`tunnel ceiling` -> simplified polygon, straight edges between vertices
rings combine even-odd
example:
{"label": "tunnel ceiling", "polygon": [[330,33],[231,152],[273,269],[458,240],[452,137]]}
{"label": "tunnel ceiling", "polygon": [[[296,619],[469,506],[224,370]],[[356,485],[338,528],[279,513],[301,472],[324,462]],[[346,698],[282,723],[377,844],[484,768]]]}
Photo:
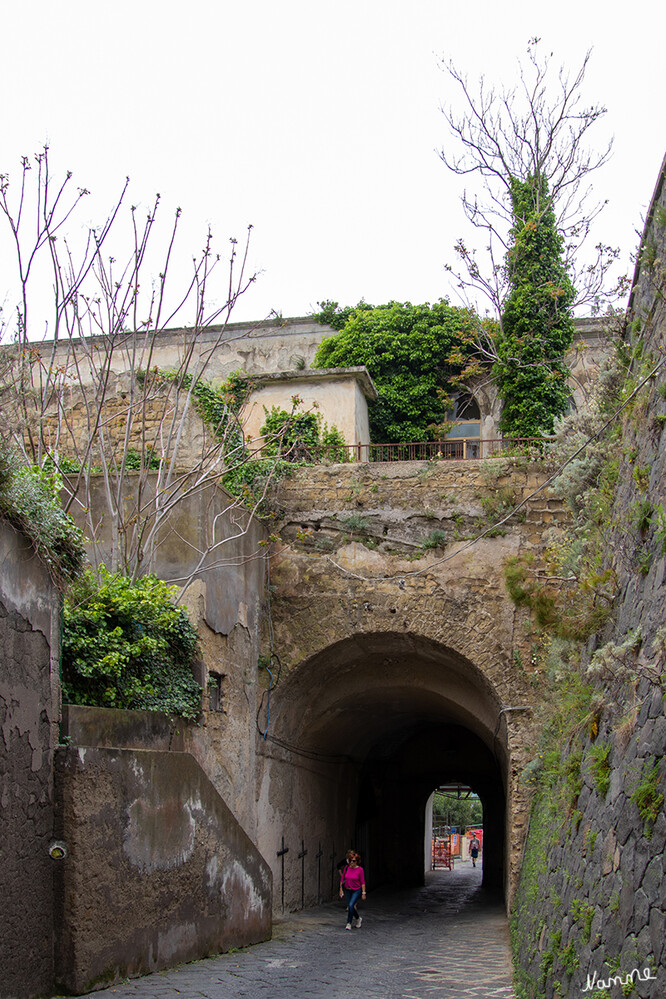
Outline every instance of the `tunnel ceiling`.
{"label": "tunnel ceiling", "polygon": [[417,636],[388,634],[364,635],[331,646],[296,669],[274,693],[272,712],[274,734],[304,748],[324,754],[351,756],[359,761],[391,753],[396,746],[407,741],[420,731],[438,728],[444,738],[445,726],[460,726],[472,732],[492,749],[500,704],[480,670],[450,650]]}

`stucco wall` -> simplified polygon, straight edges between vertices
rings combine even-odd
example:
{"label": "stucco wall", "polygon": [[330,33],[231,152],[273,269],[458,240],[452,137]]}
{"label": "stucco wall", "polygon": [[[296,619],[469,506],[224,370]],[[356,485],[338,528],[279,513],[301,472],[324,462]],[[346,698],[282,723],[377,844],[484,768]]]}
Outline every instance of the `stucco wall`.
{"label": "stucco wall", "polygon": [[376,400],[376,391],[365,368],[351,369],[332,369],[324,371],[283,372],[262,381],[251,392],[241,413],[241,420],[245,434],[255,440],[260,437],[266,414],[273,406],[291,413],[294,395],[303,400],[297,412],[307,412],[314,410],[321,415],[324,423],[330,428],[336,426],[348,444],[369,443],[368,399]]}
{"label": "stucco wall", "polygon": [[47,851],[53,835],[53,753],[57,738],[59,702],[59,595],[28,542],[4,521],[0,521],[0,760],[0,839],[2,858],[0,869],[0,995],[5,999],[23,999],[49,991],[53,979],[52,892],[53,863]]}
{"label": "stucco wall", "polygon": [[271,875],[268,867],[190,753],[109,748],[60,747],[57,754],[58,824],[67,838],[69,857],[58,868],[56,971],[58,981],[74,992],[88,991],[130,977],[268,938],[271,931]]}

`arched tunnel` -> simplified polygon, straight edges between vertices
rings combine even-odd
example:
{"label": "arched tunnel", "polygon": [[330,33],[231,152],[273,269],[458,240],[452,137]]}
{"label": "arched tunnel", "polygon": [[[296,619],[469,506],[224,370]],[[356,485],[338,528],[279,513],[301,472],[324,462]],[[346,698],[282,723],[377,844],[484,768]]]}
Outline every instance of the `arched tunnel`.
{"label": "arched tunnel", "polygon": [[[480,797],[484,812],[483,884],[500,891],[506,887],[507,797],[509,755],[500,699],[481,669],[450,648],[414,634],[364,633],[332,644],[290,672],[272,695],[271,719],[264,750],[263,797],[268,835],[274,844],[279,834],[307,849],[306,840],[319,842],[319,854],[333,855],[352,845],[361,852],[369,884],[405,887],[422,884],[427,863],[424,856],[425,813],[427,800],[438,784],[456,782],[471,787]],[[287,885],[287,896],[298,897],[297,869],[292,863],[292,883]],[[265,836],[267,855],[276,853]],[[274,860],[274,876],[280,875]]]}

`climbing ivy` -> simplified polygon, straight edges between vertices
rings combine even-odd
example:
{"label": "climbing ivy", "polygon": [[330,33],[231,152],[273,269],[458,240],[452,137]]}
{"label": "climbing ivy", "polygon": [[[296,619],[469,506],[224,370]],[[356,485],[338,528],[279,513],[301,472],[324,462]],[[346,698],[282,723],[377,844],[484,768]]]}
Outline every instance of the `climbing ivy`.
{"label": "climbing ivy", "polygon": [[260,431],[266,442],[264,448],[265,453],[269,455],[279,455],[288,461],[318,461],[325,459],[335,462],[345,462],[349,460],[349,451],[342,435],[336,426],[329,427],[324,422],[321,413],[313,410],[304,412],[296,411],[289,412],[274,406],[269,410],[265,410],[266,417]]}
{"label": "climbing ivy", "polygon": [[202,377],[195,380],[190,372],[184,373],[172,370],[165,370],[154,367],[149,372],[139,371],[136,377],[141,384],[148,378],[157,385],[161,382],[172,384],[185,391],[191,390],[195,409],[201,418],[214,432],[219,438],[228,438],[229,422],[234,421],[253,387],[254,382],[240,371],[231,372],[224,381],[217,387]]}
{"label": "climbing ivy", "polygon": [[575,293],[563,260],[563,242],[559,233],[545,177],[529,177],[525,180],[513,179],[510,191],[513,223],[510,234],[512,242],[506,257],[506,268],[511,290],[504,304],[500,331],[496,339],[497,357],[493,372],[503,403],[500,427],[505,434],[515,437],[531,437],[552,433],[555,419],[565,413],[569,404],[568,371],[563,358],[574,341],[572,306]]}

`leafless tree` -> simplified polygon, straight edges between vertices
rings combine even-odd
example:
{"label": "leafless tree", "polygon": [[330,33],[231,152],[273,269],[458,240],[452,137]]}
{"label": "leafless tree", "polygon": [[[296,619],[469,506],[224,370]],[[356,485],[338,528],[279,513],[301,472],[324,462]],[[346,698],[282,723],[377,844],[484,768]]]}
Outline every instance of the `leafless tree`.
{"label": "leafless tree", "polygon": [[580,266],[580,251],[606,201],[595,201],[591,177],[610,159],[612,140],[597,150],[589,145],[589,132],[606,114],[605,106],[584,104],[582,90],[591,52],[587,53],[579,69],[572,74],[552,68],[552,54],[541,55],[538,39],[530,39],[526,64],[519,63],[518,81],[514,86],[498,88],[488,84],[483,75],[475,85],[450,60],[442,66],[459,92],[460,103],[442,108],[451,136],[439,154],[448,168],[460,176],[477,176],[481,181],[480,190],[463,192],[462,201],[464,212],[472,226],[483,233],[488,259],[481,264],[478,254],[461,238],[455,248],[463,268],[460,272],[450,267],[465,298],[481,293],[490,303],[499,319],[511,277],[507,260],[512,222],[510,193],[513,180],[534,180],[538,190],[545,179],[548,196],[544,211],[553,209],[564,241],[564,258],[577,293],[575,305],[599,309],[624,291],[624,281],[607,289],[610,272],[618,257],[618,250],[599,243],[591,259]]}
{"label": "leafless tree", "polygon": [[[159,194],[144,219],[135,205],[127,207],[128,180],[105,221],[98,228],[80,224],[81,206],[89,191],[74,186],[70,172],[60,181],[52,176],[47,147],[31,160],[24,157],[16,186],[5,173],[0,176],[0,208],[13,253],[17,302],[12,319],[0,316],[4,345],[0,350],[0,391],[4,420],[0,432],[22,453],[27,463],[54,470],[60,477],[65,506],[92,541],[93,557],[135,578],[151,566],[158,547],[173,528],[175,510],[189,497],[203,494],[211,505],[205,540],[189,541],[197,571],[224,561],[224,546],[231,538],[247,530],[249,515],[239,500],[229,498],[217,488],[222,470],[253,455],[244,442],[233,399],[220,400],[213,422],[199,419],[196,403],[216,349],[231,338],[227,327],[235,304],[256,278],[248,270],[249,230],[242,246],[233,239],[226,263],[214,250],[210,229],[186,279],[174,269],[174,259],[181,212],[177,209],[163,240],[159,235]],[[168,372],[157,369],[161,332],[177,321],[179,328],[177,355]],[[129,249],[118,251],[120,231],[128,219],[131,233]],[[41,292],[47,274],[50,287],[46,320]],[[157,277],[151,281],[148,269],[157,261]]]}

